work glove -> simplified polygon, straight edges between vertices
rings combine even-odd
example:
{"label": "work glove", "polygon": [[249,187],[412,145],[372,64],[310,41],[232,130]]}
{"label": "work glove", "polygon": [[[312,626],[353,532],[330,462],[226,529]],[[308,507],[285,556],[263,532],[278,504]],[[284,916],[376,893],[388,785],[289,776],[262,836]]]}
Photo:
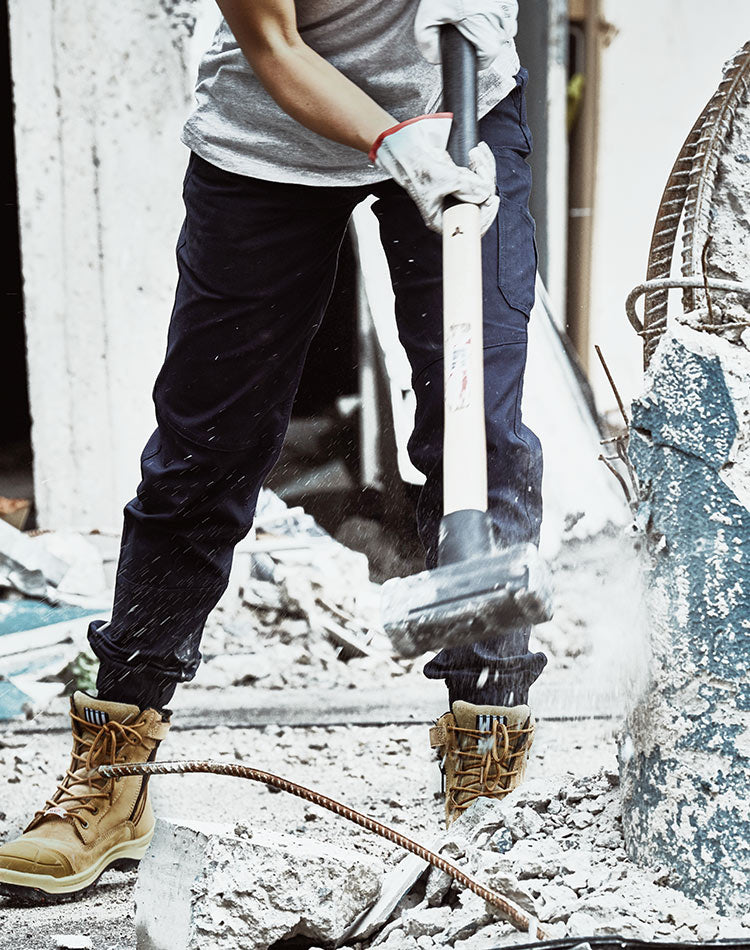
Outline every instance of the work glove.
{"label": "work glove", "polygon": [[371,161],[404,188],[416,204],[427,226],[441,234],[443,205],[449,195],[460,201],[478,205],[480,210],[480,226],[482,235],[489,229],[497,213],[499,200],[495,192],[496,169],[494,157],[486,143],[480,143],[469,152],[470,164],[468,168],[456,165],[446,150],[452,121],[451,113],[438,113],[409,120],[383,132],[374,143],[369,155]]}
{"label": "work glove", "polygon": [[473,44],[477,52],[479,69],[484,69],[490,66],[500,53],[504,45],[511,41],[517,31],[518,0],[421,0],[415,19],[414,30],[417,44],[423,56],[428,62],[436,64],[440,62],[440,26],[451,23]]}

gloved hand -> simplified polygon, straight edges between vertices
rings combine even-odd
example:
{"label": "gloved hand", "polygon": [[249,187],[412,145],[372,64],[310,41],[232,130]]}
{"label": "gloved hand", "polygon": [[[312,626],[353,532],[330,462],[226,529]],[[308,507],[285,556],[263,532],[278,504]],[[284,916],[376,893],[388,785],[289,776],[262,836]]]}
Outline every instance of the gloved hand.
{"label": "gloved hand", "polygon": [[414,27],[416,42],[426,61],[436,64],[440,62],[440,27],[445,24],[453,24],[477,49],[479,69],[485,69],[497,58],[503,46],[517,34],[518,0],[421,0],[416,16]]}
{"label": "gloved hand", "polygon": [[452,119],[450,112],[416,117],[385,131],[376,140],[369,154],[370,160],[387,173],[406,190],[416,204],[427,226],[441,234],[443,204],[447,196],[454,196],[461,201],[477,204],[480,209],[480,226],[482,235],[488,230],[497,214],[499,199],[495,193],[496,169],[494,156],[486,143],[480,143],[469,152],[470,166],[466,168],[455,164],[446,150]]}

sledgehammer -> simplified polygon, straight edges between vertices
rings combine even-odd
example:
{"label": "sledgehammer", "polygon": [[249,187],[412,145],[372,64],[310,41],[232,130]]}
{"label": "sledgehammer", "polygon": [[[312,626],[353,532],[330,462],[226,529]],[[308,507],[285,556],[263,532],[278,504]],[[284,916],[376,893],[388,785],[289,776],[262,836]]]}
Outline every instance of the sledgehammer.
{"label": "sledgehammer", "polygon": [[[477,205],[454,202],[445,206],[443,218],[444,399],[443,514],[439,530],[438,567],[407,578],[394,578],[383,585],[383,620],[395,650],[403,656],[416,656],[427,651],[467,644],[498,635],[515,627],[544,622],[552,617],[550,575],[534,544],[525,543],[498,550],[487,508],[487,457],[484,399],[482,272],[480,217]],[[469,166],[469,150],[478,143],[476,51],[454,26],[444,26],[441,33],[444,109],[455,115],[447,148],[455,163]]]}

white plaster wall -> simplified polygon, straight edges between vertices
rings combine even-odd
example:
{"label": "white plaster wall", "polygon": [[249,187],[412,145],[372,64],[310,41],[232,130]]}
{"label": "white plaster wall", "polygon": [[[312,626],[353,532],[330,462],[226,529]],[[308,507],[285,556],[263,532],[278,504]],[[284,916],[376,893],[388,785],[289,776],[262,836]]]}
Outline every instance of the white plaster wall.
{"label": "white plaster wall", "polygon": [[16,126],[16,138],[36,500],[43,527],[119,528],[121,507],[136,492],[139,453],[154,423],[150,391],[163,354],[176,274],[173,251],[182,214],[181,183],[187,152],[179,141],[180,127],[190,109],[196,64],[218,18],[214,0],[133,0],[114,4],[107,0],[9,0]]}
{"label": "white plaster wall", "polygon": [[[694,122],[721,80],[721,67],[750,37],[750,4],[745,0],[649,0],[602,0],[603,17],[616,31],[602,54],[600,96],[600,135],[594,211],[591,316],[591,342],[600,344],[623,396],[628,399],[640,391],[642,376],[642,346],[624,314],[624,301],[631,288],[644,280],[652,229],[660,197],[676,155]],[[600,410],[615,409],[615,402],[595,356],[590,360],[592,381]],[[679,295],[674,296],[674,305],[679,307]]]}

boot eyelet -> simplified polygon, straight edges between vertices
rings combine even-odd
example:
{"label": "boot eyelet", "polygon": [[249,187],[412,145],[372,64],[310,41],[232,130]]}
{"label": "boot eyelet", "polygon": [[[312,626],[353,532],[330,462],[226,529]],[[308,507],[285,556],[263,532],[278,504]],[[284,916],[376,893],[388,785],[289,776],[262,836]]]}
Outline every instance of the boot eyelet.
{"label": "boot eyelet", "polygon": [[86,829],[90,826],[89,825],[88,821],[82,821],[81,824],[84,829]]}

